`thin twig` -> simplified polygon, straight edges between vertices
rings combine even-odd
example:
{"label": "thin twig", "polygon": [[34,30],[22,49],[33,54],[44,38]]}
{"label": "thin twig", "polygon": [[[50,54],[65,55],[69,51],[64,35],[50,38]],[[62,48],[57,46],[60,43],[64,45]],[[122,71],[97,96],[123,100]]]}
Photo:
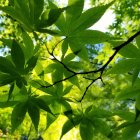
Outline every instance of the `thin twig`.
{"label": "thin twig", "polygon": [[85,90],[83,95],[79,101],[79,102],[83,102],[82,101],[84,98],[88,90],[94,82],[98,80],[99,79],[101,79],[101,77],[99,77],[97,78],[92,80],[92,81],[86,88],[86,90]]}

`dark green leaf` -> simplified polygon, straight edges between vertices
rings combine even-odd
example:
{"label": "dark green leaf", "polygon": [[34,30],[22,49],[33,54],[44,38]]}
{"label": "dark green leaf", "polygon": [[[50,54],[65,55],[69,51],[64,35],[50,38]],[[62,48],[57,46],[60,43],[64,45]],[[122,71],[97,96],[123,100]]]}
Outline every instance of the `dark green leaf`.
{"label": "dark green leaf", "polygon": [[38,20],[43,10],[44,6],[44,0],[29,0],[30,15],[30,16],[32,23],[36,24],[36,23]]}
{"label": "dark green leaf", "polygon": [[27,110],[27,103],[25,102],[20,102],[22,103],[18,103],[14,108],[12,112],[11,119],[12,129],[13,133],[23,121]]}
{"label": "dark green leaf", "polygon": [[140,109],[140,94],[138,94],[136,98],[136,107],[139,111]]}
{"label": "dark green leaf", "polygon": [[[20,1],[22,0],[14,0],[15,11],[19,13],[21,13],[22,11],[22,15],[28,19],[29,20],[30,19],[29,14],[28,1],[29,0]],[[24,11],[25,12],[23,12],[23,11]]]}
{"label": "dark green leaf", "polygon": [[[65,27],[64,22],[65,24],[65,19],[63,13],[62,13],[58,19],[55,24],[65,35],[66,33],[66,32],[65,29],[66,31]],[[50,9],[58,9],[58,8],[54,3],[53,4],[51,0],[48,0],[49,5]]]}
{"label": "dark green leaf", "polygon": [[39,98],[35,98],[34,101],[35,103],[39,108],[44,110],[50,113],[51,115],[52,113],[49,107],[43,99]]}
{"label": "dark green leaf", "polygon": [[101,119],[94,119],[93,121],[91,117],[92,124],[94,125],[96,131],[97,131],[106,136],[108,136],[110,134],[111,130],[109,126],[108,126],[106,122]]}
{"label": "dark green leaf", "polygon": [[9,60],[4,57],[1,57],[0,55],[0,71],[4,73],[7,73],[11,75],[17,75],[16,70],[14,66]]}
{"label": "dark green leaf", "polygon": [[80,125],[80,133],[82,140],[93,140],[94,133],[95,129],[91,122],[87,119],[84,118],[81,122]]}
{"label": "dark green leaf", "polygon": [[1,40],[0,38],[0,41],[2,41],[4,45],[5,45],[11,48],[12,46],[13,40],[11,39],[6,39],[2,38]]}
{"label": "dark green leaf", "polygon": [[14,89],[14,85],[16,84],[12,83],[9,90],[8,97],[7,101],[9,101],[11,97],[12,93]]}
{"label": "dark green leaf", "polygon": [[130,140],[136,139],[136,136],[138,132],[140,129],[140,122],[135,122],[137,123],[134,123],[126,128],[123,132],[122,134],[122,138],[123,140],[127,140],[132,139]]}
{"label": "dark green leaf", "polygon": [[33,124],[34,124],[34,126],[36,130],[37,132],[38,130],[39,121],[40,117],[40,114],[38,106],[31,100],[29,100],[28,105],[28,112]]}
{"label": "dark green leaf", "polygon": [[16,41],[13,41],[12,48],[11,49],[11,53],[12,59],[14,63],[15,64],[17,69],[22,71],[24,69],[25,59],[23,51],[20,46]]}
{"label": "dark green leaf", "polygon": [[15,79],[16,78],[10,75],[5,73],[0,73],[0,86],[2,86],[12,83]]}
{"label": "dark green leaf", "polygon": [[32,56],[27,62],[27,67],[25,69],[26,72],[28,73],[28,72],[33,70],[33,69],[36,65],[38,59],[38,55],[34,55],[36,56]]}
{"label": "dark green leaf", "polygon": [[6,102],[0,102],[0,108],[1,108],[11,107],[17,104],[19,102],[15,101],[10,101]]}
{"label": "dark green leaf", "polygon": [[57,8],[55,9],[51,9],[49,13],[46,11],[43,13],[41,21],[39,25],[41,28],[42,28],[50,26],[55,23],[61,14],[64,10],[65,9]]}

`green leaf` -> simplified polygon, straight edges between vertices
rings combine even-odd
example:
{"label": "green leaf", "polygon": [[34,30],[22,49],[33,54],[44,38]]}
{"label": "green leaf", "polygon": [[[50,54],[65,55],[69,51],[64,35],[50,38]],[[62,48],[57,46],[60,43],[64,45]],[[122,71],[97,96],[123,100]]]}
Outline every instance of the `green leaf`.
{"label": "green leaf", "polygon": [[121,111],[123,110],[117,110],[119,111],[114,111],[114,115],[116,115],[120,117],[125,120],[130,121],[128,122],[133,122],[135,117],[135,114],[129,111],[124,111],[126,110]]}
{"label": "green leaf", "polygon": [[57,117],[49,113],[47,113],[47,118],[46,129],[48,129],[51,124],[57,119]]}
{"label": "green leaf", "polygon": [[64,8],[56,8],[54,9],[50,9],[50,11],[48,14],[48,10],[43,13],[42,16],[39,26],[42,28],[50,26],[56,22],[61,14],[64,10]]}
{"label": "green leaf", "polygon": [[113,116],[113,113],[110,111],[103,109],[94,107],[88,112],[87,112],[86,116],[89,118],[104,118]]}
{"label": "green leaf", "polygon": [[69,38],[69,43],[70,47],[74,54],[83,59],[84,60],[89,62],[88,53],[85,45],[82,43],[78,41],[75,41],[74,38]]}
{"label": "green leaf", "polygon": [[21,71],[24,69],[25,59],[23,51],[18,43],[14,40],[12,45],[11,52],[12,59],[17,69]]}
{"label": "green leaf", "polygon": [[0,73],[0,86],[2,86],[12,83],[15,79],[16,78],[10,75],[5,73]]}
{"label": "green leaf", "polygon": [[9,90],[8,97],[7,101],[9,101],[14,90],[14,88],[15,84],[13,83],[12,83]]}
{"label": "green leaf", "polygon": [[[62,13],[59,17],[55,24],[61,31],[62,33],[66,34],[66,31],[64,30],[66,30],[65,26],[64,22],[65,24],[65,19],[63,13]],[[54,3],[53,4],[51,0],[48,0],[49,5],[50,9],[58,9],[58,8]]]}
{"label": "green leaf", "polygon": [[84,6],[84,0],[68,0],[68,5],[69,7],[66,11],[66,22],[70,24],[71,26],[71,22],[72,22],[79,17],[80,17],[81,14],[83,10]]}
{"label": "green leaf", "polygon": [[50,64],[45,68],[44,72],[47,73],[53,73],[57,68],[57,64],[55,63],[51,63],[53,64]]}
{"label": "green leaf", "polygon": [[11,107],[17,104],[19,102],[15,101],[10,101],[6,102],[0,102],[0,108],[4,108]]}
{"label": "green leaf", "polygon": [[140,35],[136,37],[136,43],[138,48],[140,49]]}
{"label": "green leaf", "polygon": [[30,15],[30,16],[32,23],[36,24],[39,19],[40,16],[43,10],[44,6],[44,0],[29,0]]}
{"label": "green leaf", "polygon": [[[52,74],[52,78],[53,84],[55,82],[63,79],[63,70],[64,68],[59,64],[57,64],[57,65],[56,69],[57,68]],[[60,72],[60,70],[61,70],[61,71]]]}
{"label": "green leaf", "polygon": [[[22,15],[28,19],[29,20],[30,19],[29,14],[28,1],[29,0],[20,1],[22,0],[14,0],[15,11],[18,11],[16,12],[21,13],[22,12]],[[21,11],[25,11],[23,12]]]}
{"label": "green leaf", "polygon": [[71,110],[71,107],[68,102],[67,102],[62,98],[63,99],[55,98],[54,99],[50,105],[51,111],[52,109],[53,114],[60,114],[68,110]]}
{"label": "green leaf", "polygon": [[110,134],[111,130],[109,126],[108,126],[106,122],[101,119],[93,119],[93,121],[91,117],[92,124],[94,125],[96,131],[97,131],[106,136],[108,136]]}
{"label": "green leaf", "polygon": [[79,62],[71,61],[67,63],[67,66],[72,69],[77,70],[82,70],[83,68],[83,64]]}
{"label": "green leaf", "polygon": [[18,103],[14,108],[12,112],[11,119],[12,129],[13,133],[23,121],[27,110],[27,103],[25,102],[20,102],[22,103]]}
{"label": "green leaf", "polygon": [[36,130],[37,132],[38,130],[39,121],[40,117],[40,114],[38,106],[31,100],[29,100],[28,103],[28,113],[32,121],[32,123],[33,123]]}
{"label": "green leaf", "polygon": [[84,44],[96,44],[109,41],[111,38],[110,36],[100,31],[94,30],[85,30],[80,32],[79,32],[73,35],[72,36],[75,41],[82,42]]}
{"label": "green leaf", "polygon": [[[140,50],[134,45],[130,43],[129,44],[123,47],[119,52],[119,54],[120,54],[125,57],[130,58],[140,58]],[[121,42],[119,43],[123,43],[125,42]]]}
{"label": "green leaf", "polygon": [[136,136],[138,132],[140,129],[140,122],[136,122],[126,128],[123,132],[122,134],[122,138],[123,140],[127,140],[132,139],[130,140],[136,139]]}
{"label": "green leaf", "polygon": [[62,49],[62,58],[61,59],[63,60],[68,49],[68,43],[66,39],[65,39],[62,44],[61,51]]}
{"label": "green leaf", "polygon": [[140,91],[140,87],[134,86],[133,87],[127,88],[123,90],[119,93],[116,95],[116,100],[124,100],[134,98],[137,96],[138,93],[139,95]]}
{"label": "green leaf", "polygon": [[73,23],[76,19],[77,21],[77,18],[79,18],[83,10],[84,4],[84,0],[68,0],[68,5],[69,7],[66,11],[66,24],[67,34],[71,33],[71,32],[73,29],[74,28]]}
{"label": "green leaf", "polygon": [[140,70],[140,66],[136,66],[134,69],[132,79],[132,84],[133,86],[136,81],[138,77]]}
{"label": "green leaf", "polygon": [[1,57],[0,55],[0,71],[4,73],[7,73],[11,75],[17,75],[17,74],[16,70],[14,66],[9,60],[4,57]]}
{"label": "green leaf", "polygon": [[[76,85],[80,90],[79,80],[78,82],[78,77],[76,76],[73,77],[68,79],[68,81],[69,81],[74,85]],[[70,72],[66,70],[64,72],[65,77],[70,77],[72,75],[71,72]]]}
{"label": "green leaf", "polygon": [[76,57],[75,54],[71,53],[66,56],[65,57],[63,61],[64,61],[64,63],[68,64],[66,63],[72,60]]}
{"label": "green leaf", "polygon": [[14,40],[10,39],[1,38],[0,41],[2,41],[4,45],[5,45],[11,48],[12,46],[13,41]]}
{"label": "green leaf", "polygon": [[63,96],[69,93],[71,90],[73,86],[73,85],[66,87],[64,91],[63,92],[62,96]]}
{"label": "green leaf", "polygon": [[90,120],[89,122],[89,120],[85,118],[81,121],[80,126],[80,133],[82,140],[93,140],[94,134],[95,129],[91,122]]}
{"label": "green leaf", "polygon": [[63,126],[61,135],[60,139],[62,139],[63,136],[73,128],[76,126],[69,120],[67,120]]}
{"label": "green leaf", "polygon": [[24,31],[23,30],[22,34],[24,45],[23,49],[26,61],[27,60],[28,60],[32,57],[34,49],[33,41],[32,40],[28,34]]}
{"label": "green leaf", "polygon": [[111,71],[108,71],[108,74],[121,74],[126,73],[134,69],[134,67],[135,67],[140,64],[138,63],[140,62],[139,59],[122,59],[124,60],[120,60],[117,64],[116,63],[114,67],[109,70]]}
{"label": "green leaf", "polygon": [[140,94],[138,94],[136,98],[136,107],[139,111],[140,109]]}
{"label": "green leaf", "polygon": [[96,23],[103,15],[108,8],[114,3],[113,2],[109,3],[109,4],[96,7],[91,8],[87,10],[83,13],[82,14],[76,21],[75,19],[75,22],[73,26],[75,25],[74,32],[78,32],[86,29],[90,27]]}
{"label": "green leaf", "polygon": [[26,72],[28,73],[28,72],[33,70],[37,63],[38,57],[38,55],[35,55],[31,57],[27,62],[27,67],[25,69]]}
{"label": "green leaf", "polygon": [[50,113],[51,115],[52,113],[49,107],[43,99],[39,98],[34,98],[34,101],[37,106],[41,109],[45,110],[45,111]]}
{"label": "green leaf", "polygon": [[51,30],[44,28],[37,28],[36,30],[41,33],[47,33],[54,36],[57,35],[59,35],[59,32],[56,30]]}

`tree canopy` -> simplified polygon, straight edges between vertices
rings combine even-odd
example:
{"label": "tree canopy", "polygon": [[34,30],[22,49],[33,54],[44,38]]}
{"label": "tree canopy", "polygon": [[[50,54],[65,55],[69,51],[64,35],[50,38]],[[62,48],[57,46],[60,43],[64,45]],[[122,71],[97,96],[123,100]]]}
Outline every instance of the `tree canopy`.
{"label": "tree canopy", "polygon": [[[68,5],[60,5],[57,1],[47,0],[8,0],[10,1],[0,0],[0,13],[1,17],[0,22],[0,113],[0,137],[14,139],[61,140],[71,139],[80,140],[135,140],[139,139],[140,123],[140,77],[139,73],[140,69],[140,54],[139,5],[139,1],[133,0],[130,2],[126,0],[102,1],[91,0],[91,5],[86,11],[84,8],[86,0],[68,0]],[[116,16],[114,23],[110,26],[109,31],[105,33],[91,28],[104,14],[109,8],[113,9]]]}

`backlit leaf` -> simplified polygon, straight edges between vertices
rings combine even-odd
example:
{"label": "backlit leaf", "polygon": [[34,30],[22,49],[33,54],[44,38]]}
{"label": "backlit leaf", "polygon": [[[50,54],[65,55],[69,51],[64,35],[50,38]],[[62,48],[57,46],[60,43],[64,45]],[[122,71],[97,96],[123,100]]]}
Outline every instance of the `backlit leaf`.
{"label": "backlit leaf", "polygon": [[25,102],[20,102],[22,103],[18,103],[14,108],[12,112],[11,119],[12,129],[13,133],[23,121],[27,110],[27,103]]}
{"label": "backlit leaf", "polygon": [[22,71],[24,69],[25,59],[23,51],[20,46],[16,41],[13,41],[12,48],[11,49],[11,53],[12,59],[17,69]]}
{"label": "backlit leaf", "polygon": [[96,23],[103,15],[105,12],[113,3],[109,3],[109,4],[101,6],[91,8],[87,10],[83,13],[82,14],[77,20],[76,19],[74,24],[75,26],[74,32],[78,32],[86,29],[90,27]]}
{"label": "backlit leaf", "polygon": [[94,133],[95,129],[91,122],[87,119],[83,119],[80,124],[80,133],[82,140],[93,140]]}
{"label": "backlit leaf", "polygon": [[31,100],[28,102],[28,113],[32,121],[32,123],[33,123],[36,130],[37,132],[38,130],[39,121],[40,117],[40,114],[38,106]]}

